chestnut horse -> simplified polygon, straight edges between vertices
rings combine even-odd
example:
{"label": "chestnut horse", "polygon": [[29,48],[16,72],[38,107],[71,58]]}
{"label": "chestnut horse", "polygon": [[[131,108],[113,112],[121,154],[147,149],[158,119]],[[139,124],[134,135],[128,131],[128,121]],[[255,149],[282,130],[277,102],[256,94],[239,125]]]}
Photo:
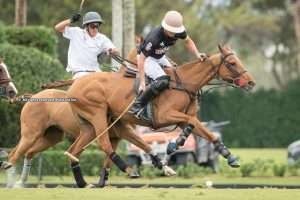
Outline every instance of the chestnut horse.
{"label": "chestnut horse", "polygon": [[[76,140],[80,132],[79,126],[74,117],[69,102],[51,101],[50,102],[44,101],[31,101],[35,99],[66,99],[66,92],[61,90],[52,89],[44,90],[32,96],[28,99],[29,101],[24,106],[22,110],[20,119],[21,123],[21,138],[18,144],[11,152],[9,156],[9,165],[14,165],[21,156],[25,156],[23,169],[21,175],[20,180],[15,183],[9,183],[10,186],[15,187],[23,187],[28,177],[32,159],[36,154],[45,150],[63,140],[64,133]],[[143,149],[147,153],[151,152],[150,146],[141,139],[138,135],[134,134],[133,129],[127,124],[119,122],[110,131],[110,139],[113,149],[115,150],[121,138],[125,139]],[[108,170],[112,164],[109,158],[107,157],[104,162],[101,172],[101,177],[98,186],[103,187],[108,176]],[[78,165],[72,167],[76,181],[78,187],[91,187],[85,181],[80,172],[79,174],[80,169]],[[132,50],[129,55],[129,59],[135,60],[136,56],[136,50]],[[136,172],[132,172],[131,177],[137,176]]]}
{"label": "chestnut horse", "polygon": [[[171,83],[169,89],[165,90],[160,96],[153,100],[154,114],[153,123],[139,119],[127,113],[119,120],[125,124],[131,123],[158,128],[173,125],[179,125],[183,131],[180,137],[175,144],[171,144],[168,149],[169,153],[174,151],[183,143],[190,133],[203,137],[214,143],[216,149],[226,158],[229,165],[233,167],[239,167],[238,161],[221,141],[219,141],[211,131],[204,127],[197,117],[197,104],[195,96],[196,92],[214,78],[220,78],[237,86],[246,90],[252,89],[255,84],[253,79],[249,72],[246,71],[242,63],[235,53],[227,46],[223,47],[219,46],[219,53],[212,55],[203,62],[197,60],[178,67],[174,70],[166,70],[167,74],[171,77]],[[130,171],[130,168],[113,149],[109,139],[109,134],[106,130],[109,123],[106,116],[111,115],[115,120],[133,101],[135,96],[134,89],[134,79],[125,77],[121,69],[121,73],[95,73],[77,80],[67,91],[67,97],[77,99],[73,102],[70,102],[74,115],[80,122],[80,135],[68,150],[71,159],[75,160],[92,140],[96,138],[104,151],[111,159],[122,171],[126,172]]]}
{"label": "chestnut horse", "polygon": [[[11,152],[8,160],[11,165],[15,165],[17,161],[21,156],[25,156],[24,160],[24,164],[20,179],[13,187],[22,187],[26,182],[29,172],[32,158],[37,154],[53,146],[62,140],[65,134],[74,139],[78,137],[80,130],[75,118],[73,115],[69,102],[51,102],[42,101],[36,102],[27,102],[24,106],[22,110],[20,119],[21,123],[21,137],[19,143]],[[114,149],[116,149],[121,138],[128,139],[128,141],[144,149],[148,154],[151,150],[150,146],[141,139],[138,135],[134,134],[132,128],[125,124],[117,123],[110,131],[110,140]],[[32,96],[31,99],[58,99],[58,98],[62,99],[66,98],[66,92],[61,90],[51,89],[44,90]],[[108,171],[107,170],[111,165],[110,159],[107,157],[103,165],[101,181],[99,182],[99,186],[104,186],[105,182],[104,178],[108,176]],[[78,187],[84,187],[88,186],[82,177],[77,183]]]}

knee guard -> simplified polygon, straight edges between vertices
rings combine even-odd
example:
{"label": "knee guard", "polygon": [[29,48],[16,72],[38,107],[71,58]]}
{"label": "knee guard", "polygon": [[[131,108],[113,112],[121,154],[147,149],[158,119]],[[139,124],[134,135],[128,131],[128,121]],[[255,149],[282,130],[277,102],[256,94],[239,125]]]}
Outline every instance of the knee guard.
{"label": "knee guard", "polygon": [[152,83],[150,87],[153,92],[153,93],[157,94],[161,92],[169,87],[170,77],[171,76],[166,75],[164,76],[162,76],[158,78]]}

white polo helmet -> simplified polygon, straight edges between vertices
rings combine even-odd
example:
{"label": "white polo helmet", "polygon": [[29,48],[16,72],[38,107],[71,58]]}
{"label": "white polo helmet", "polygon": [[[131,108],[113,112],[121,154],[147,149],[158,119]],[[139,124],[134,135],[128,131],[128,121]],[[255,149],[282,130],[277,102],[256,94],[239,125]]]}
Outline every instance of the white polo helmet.
{"label": "white polo helmet", "polygon": [[161,23],[161,24],[164,29],[173,33],[181,33],[185,31],[185,27],[183,25],[183,18],[181,14],[177,11],[168,11],[165,15]]}

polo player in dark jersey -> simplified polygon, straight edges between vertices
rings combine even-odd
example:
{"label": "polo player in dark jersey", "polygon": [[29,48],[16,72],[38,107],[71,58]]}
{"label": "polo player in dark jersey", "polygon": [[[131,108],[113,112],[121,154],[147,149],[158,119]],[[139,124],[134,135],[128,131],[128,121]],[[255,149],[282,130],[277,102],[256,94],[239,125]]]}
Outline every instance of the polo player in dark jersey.
{"label": "polo player in dark jersey", "polygon": [[[185,40],[185,44],[186,48],[198,58],[202,61],[205,59],[206,55],[203,53],[199,53],[198,49],[193,41],[187,34],[184,26],[183,25],[183,17],[179,12],[175,11],[168,11],[165,15],[161,23],[161,26],[154,29],[145,37],[145,39],[138,49],[138,65],[140,80],[139,91],[139,95],[131,108],[129,112],[138,118],[145,105],[152,99],[159,95],[163,91],[169,87],[170,78],[164,71],[161,66],[172,67],[165,54],[169,47],[174,45],[179,38]],[[145,74],[153,80],[155,80],[148,86],[150,87],[145,88]]]}

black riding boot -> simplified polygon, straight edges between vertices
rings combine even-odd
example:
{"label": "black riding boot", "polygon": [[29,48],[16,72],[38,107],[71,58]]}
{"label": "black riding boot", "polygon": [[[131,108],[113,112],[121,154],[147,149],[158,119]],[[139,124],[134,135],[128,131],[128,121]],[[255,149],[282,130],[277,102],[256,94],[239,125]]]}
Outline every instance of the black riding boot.
{"label": "black riding boot", "polygon": [[166,75],[167,76],[162,76],[158,78],[153,82],[152,82],[146,90],[136,98],[136,100],[132,107],[130,108],[129,113],[136,115],[138,117],[143,108],[146,106],[149,101],[153,99],[157,96],[163,91],[169,87],[169,85],[170,77]]}

